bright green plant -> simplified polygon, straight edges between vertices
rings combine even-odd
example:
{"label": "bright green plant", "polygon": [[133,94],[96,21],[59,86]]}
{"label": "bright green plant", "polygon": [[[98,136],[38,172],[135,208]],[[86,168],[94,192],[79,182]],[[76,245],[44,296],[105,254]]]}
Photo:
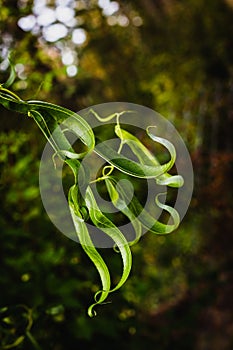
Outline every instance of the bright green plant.
{"label": "bright green plant", "polygon": [[[168,234],[175,230],[180,222],[179,214],[174,208],[161,202],[159,198],[162,193],[156,196],[155,201],[158,207],[167,212],[173,218],[173,224],[167,224],[154,219],[152,215],[144,210],[142,205],[135,195],[128,204],[129,193],[126,186],[118,183],[119,178],[114,173],[114,169],[131,177],[145,179],[154,179],[158,185],[163,185],[180,188],[183,184],[183,178],[179,175],[172,175],[168,173],[175,163],[176,157],[176,150],[171,142],[154,134],[154,126],[148,126],[146,132],[150,139],[164,146],[170,154],[170,160],[161,165],[157,158],[151,153],[139,139],[123,128],[120,122],[122,114],[131,111],[123,111],[102,119],[93,109],[89,109],[100,122],[115,121],[115,133],[121,142],[118,151],[100,143],[96,146],[96,137],[91,127],[84,118],[70,110],[54,104],[40,101],[23,101],[13,92],[9,90],[9,86],[12,82],[14,76],[11,76],[6,84],[0,85],[0,102],[3,106],[11,111],[26,114],[34,120],[54,150],[56,156],[60,157],[72,170],[74,177],[74,182],[68,193],[68,204],[78,239],[83,249],[95,266],[99,274],[102,286],[95,296],[95,302],[88,308],[88,315],[92,317],[96,314],[94,307],[105,302],[109,294],[117,290],[125,283],[129,276],[132,264],[132,258],[130,246],[139,241],[143,228],[156,234]],[[93,243],[86,224],[89,219],[99,229],[112,239],[115,245],[115,250],[119,252],[123,263],[122,274],[117,284],[113,287],[108,267],[100,253],[96,248]],[[135,238],[129,243],[124,235],[113,221],[103,213],[98,205],[92,188],[93,182],[104,182],[110,199],[113,205],[129,219],[135,231]],[[84,191],[79,189],[78,177],[82,171],[81,162],[89,152],[95,152],[106,161],[107,165],[103,168],[102,175],[93,181],[84,180]],[[64,132],[59,126],[61,123],[81,140],[84,146],[82,152],[77,153],[71,145]],[[127,158],[121,153],[124,145],[128,146],[136,157],[137,161]]]}

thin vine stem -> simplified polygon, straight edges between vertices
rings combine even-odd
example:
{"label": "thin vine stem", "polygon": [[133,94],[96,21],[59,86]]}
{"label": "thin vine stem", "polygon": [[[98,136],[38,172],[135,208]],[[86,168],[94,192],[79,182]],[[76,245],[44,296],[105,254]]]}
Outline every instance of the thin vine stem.
{"label": "thin vine stem", "polygon": [[3,87],[1,83],[0,86],[0,90],[5,92],[13,97],[17,100],[21,102],[22,102],[22,101],[18,95],[11,91],[6,88]]}
{"label": "thin vine stem", "polygon": [[33,346],[35,350],[42,350],[42,349],[34,337],[29,330],[28,332],[27,330],[26,335],[27,337]]}

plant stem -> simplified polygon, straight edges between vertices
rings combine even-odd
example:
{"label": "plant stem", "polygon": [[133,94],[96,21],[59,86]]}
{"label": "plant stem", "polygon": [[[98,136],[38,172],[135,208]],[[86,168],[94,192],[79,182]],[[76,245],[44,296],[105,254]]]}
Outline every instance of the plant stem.
{"label": "plant stem", "polygon": [[22,101],[18,95],[17,95],[13,92],[5,88],[0,84],[0,90],[5,92],[9,94],[13,97],[19,101]]}
{"label": "plant stem", "polygon": [[34,349],[38,350],[42,350],[42,349],[37,342],[29,330],[28,332],[27,330],[26,334],[28,338],[32,344],[34,348]]}

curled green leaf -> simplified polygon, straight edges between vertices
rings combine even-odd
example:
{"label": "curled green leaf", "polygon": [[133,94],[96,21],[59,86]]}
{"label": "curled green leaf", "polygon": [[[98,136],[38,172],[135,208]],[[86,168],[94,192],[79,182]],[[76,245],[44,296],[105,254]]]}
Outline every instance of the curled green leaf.
{"label": "curled green leaf", "polygon": [[73,221],[78,238],[79,241],[83,249],[95,266],[98,272],[101,279],[102,287],[100,293],[98,293],[98,300],[88,308],[88,314],[91,318],[96,315],[96,312],[93,310],[95,306],[104,302],[110,292],[111,284],[110,276],[108,268],[103,259],[93,244],[82,215],[78,201],[78,189],[75,185],[70,188],[68,200],[70,210]]}
{"label": "curled green leaf", "polygon": [[121,203],[121,208],[123,208],[122,212],[129,213],[130,211],[131,222],[135,224],[139,221],[142,226],[149,231],[156,234],[167,234],[172,232],[179,226],[180,220],[179,214],[174,208],[163,203],[159,201],[159,197],[162,193],[158,194],[155,199],[155,202],[158,207],[168,212],[172,219],[173,223],[169,224],[163,223],[157,220],[147,211],[145,209],[141,204],[135,195],[134,195],[132,199],[128,204],[128,197],[127,188],[122,186],[122,184],[117,182],[117,180],[113,177],[109,177],[107,180],[109,187],[111,182],[111,188],[115,188],[115,191],[117,191],[119,197],[117,204],[116,200],[113,202],[120,211],[121,209],[118,203]]}
{"label": "curled green leaf", "polygon": [[123,270],[122,275],[119,281],[115,287],[111,291],[111,292],[115,291],[121,287],[126,281],[130,273],[131,268],[132,264],[132,257],[130,249],[128,243],[126,239],[120,230],[115,226],[113,222],[104,215],[99,208],[96,201],[90,186],[88,186],[86,193],[85,202],[89,211],[90,217],[92,221],[96,226],[96,227],[100,229],[104,232],[111,238],[118,248],[121,255],[122,260],[123,264]]}
{"label": "curled green leaf", "polygon": [[130,197],[127,192],[127,190],[125,187],[125,195],[123,198],[121,195],[118,191],[117,183],[113,178],[107,177],[105,180],[106,186],[111,200],[114,206],[124,214],[130,221],[134,229],[135,233],[135,238],[127,244],[131,246],[137,243],[141,237],[142,233],[142,226],[140,222],[135,216],[126,203],[126,197],[127,199]]}
{"label": "curled green leaf", "polygon": [[[150,152],[143,144],[139,139],[127,131],[121,128],[120,124],[115,125],[115,132],[117,136],[121,139],[123,144],[127,144],[139,160],[140,164],[158,167],[160,164],[158,160],[155,155]],[[153,127],[148,127],[147,130],[148,135],[152,140],[161,144],[166,147],[170,154],[171,159],[167,168],[163,173],[159,174],[156,178],[156,183],[159,185],[166,185],[172,187],[176,187],[178,188],[182,186],[184,182],[182,176],[178,175],[173,176],[167,173],[168,170],[171,169],[175,162],[176,158],[176,152],[174,146],[167,140],[163,138],[155,136],[148,130]]]}

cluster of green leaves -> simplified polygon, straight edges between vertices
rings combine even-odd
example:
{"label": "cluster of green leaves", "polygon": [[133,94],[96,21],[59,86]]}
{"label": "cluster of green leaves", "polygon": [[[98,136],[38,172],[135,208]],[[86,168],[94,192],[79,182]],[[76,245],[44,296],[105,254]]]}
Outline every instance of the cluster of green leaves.
{"label": "cluster of green leaves", "polygon": [[[132,259],[130,247],[138,241],[142,232],[142,227],[157,234],[166,234],[175,230],[178,226],[180,221],[178,212],[171,206],[161,203],[158,194],[155,199],[157,206],[169,213],[173,220],[173,224],[168,224],[157,221],[147,212],[143,208],[138,199],[134,196],[129,204],[127,203],[128,193],[127,188],[122,185],[116,186],[118,178],[114,176],[114,169],[136,178],[153,178],[158,185],[165,185],[173,187],[179,187],[183,185],[183,178],[179,175],[171,175],[167,172],[173,167],[176,157],[176,152],[172,143],[165,139],[155,136],[152,130],[154,126],[148,126],[147,133],[152,140],[164,146],[170,154],[170,160],[161,165],[156,157],[148,151],[146,147],[133,135],[121,127],[120,116],[128,111],[117,112],[105,118],[101,118],[94,111],[90,110],[100,121],[109,121],[116,118],[115,132],[121,142],[118,151],[106,146],[102,147],[100,142],[97,146],[93,131],[89,124],[79,115],[65,108],[50,103],[39,101],[23,101],[14,93],[7,88],[13,78],[10,77],[6,84],[0,85],[0,103],[7,109],[21,113],[26,114],[34,120],[56,153],[72,170],[74,177],[74,183],[69,190],[68,203],[78,239],[86,253],[94,264],[100,276],[102,287],[95,295],[95,302],[88,308],[88,313],[91,317],[95,315],[94,306],[103,303],[111,292],[118,290],[128,278],[132,264]],[[131,222],[135,231],[135,239],[129,243],[124,235],[119,229],[102,211],[99,207],[92,190],[93,181],[84,180],[84,192],[80,190],[78,183],[78,176],[82,159],[89,153],[94,151],[109,164],[104,167],[102,175],[94,181],[104,181],[110,198],[114,206],[126,216]],[[112,286],[109,270],[105,262],[93,243],[86,225],[86,218],[90,218],[93,224],[111,238],[120,253],[123,264],[123,269],[120,279],[116,285]],[[61,124],[74,133],[82,142],[86,148],[85,152],[77,153],[69,142],[60,126]],[[122,148],[126,144],[137,158],[137,162],[121,154]]]}

